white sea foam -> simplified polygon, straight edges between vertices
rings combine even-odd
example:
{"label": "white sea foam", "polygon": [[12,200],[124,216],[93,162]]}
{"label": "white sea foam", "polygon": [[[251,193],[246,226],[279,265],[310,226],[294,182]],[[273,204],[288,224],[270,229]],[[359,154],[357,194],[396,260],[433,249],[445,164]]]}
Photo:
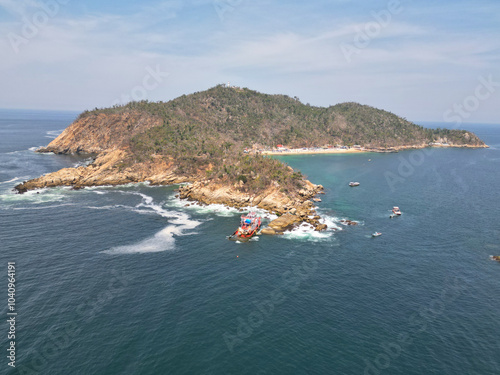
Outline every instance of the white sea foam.
{"label": "white sea foam", "polygon": [[192,211],[201,214],[215,214],[216,216],[227,217],[238,216],[244,213],[251,212],[255,212],[264,219],[273,220],[279,217],[255,206],[246,206],[239,209],[221,204],[216,204],[202,205],[195,202],[191,202],[177,198],[172,194],[168,201],[168,205],[185,210]]}
{"label": "white sea foam", "polygon": [[122,208],[130,210],[133,209],[129,206],[123,205],[107,205],[105,206],[85,206],[84,208],[96,210],[110,210],[120,208]]}
{"label": "white sea foam", "polygon": [[329,216],[328,215],[324,215],[320,220],[321,225],[322,224],[326,224],[328,229],[333,230],[342,230],[341,226],[339,226],[339,222],[340,220],[338,218]]}
{"label": "white sea foam", "polygon": [[338,225],[339,219],[334,217],[331,217],[327,215],[322,215],[322,218],[318,221],[322,224],[327,224],[327,229],[321,232],[315,231],[312,225],[304,222],[290,231],[284,232],[283,238],[291,240],[298,240],[314,242],[318,242],[328,240],[331,238],[336,231],[342,230],[342,228]]}
{"label": "white sea foam", "polygon": [[81,166],[86,166],[90,165],[93,161],[93,158],[89,158],[76,162],[73,166],[73,168],[77,168]]}
{"label": "white sea foam", "polygon": [[201,222],[190,219],[189,214],[175,211],[169,211],[163,208],[162,205],[154,203],[153,197],[137,192],[132,192],[131,194],[142,196],[142,201],[134,207],[134,212],[145,213],[154,213],[162,217],[171,219],[168,225],[153,236],[142,240],[134,244],[118,246],[102,252],[113,255],[118,254],[130,254],[160,252],[175,249],[175,236],[188,235],[193,234],[193,232],[187,232],[197,227]]}
{"label": "white sea foam", "polygon": [[25,202],[33,204],[39,204],[51,202],[61,201],[66,198],[64,192],[69,189],[66,187],[59,187],[57,188],[47,188],[32,190],[22,194],[18,194],[13,192],[9,192],[4,194],[0,194],[0,201],[4,202],[9,203]]}
{"label": "white sea foam", "polygon": [[304,240],[314,242],[316,242],[327,239],[331,237],[334,231],[323,231],[321,232],[315,231],[313,226],[306,223],[302,223],[302,224],[290,231],[284,232],[283,238],[291,240]]}
{"label": "white sea foam", "polygon": [[104,195],[109,193],[106,191],[94,190],[93,192],[99,195]]}
{"label": "white sea foam", "polygon": [[57,208],[65,206],[73,206],[76,204],[70,203],[62,203],[64,204],[59,204],[47,206],[31,207],[15,207],[11,209],[13,210],[40,210]]}
{"label": "white sea foam", "polygon": [[61,129],[59,130],[55,130],[47,131],[45,137],[54,139],[61,134],[64,130],[65,129]]}
{"label": "white sea foam", "polygon": [[24,177],[16,177],[12,179],[7,181],[1,182],[0,183],[1,184],[6,184],[14,182],[19,180],[23,178]]}
{"label": "white sea foam", "polygon": [[[265,220],[272,221],[279,216],[258,208],[254,206],[242,207],[241,210],[219,204],[202,205],[177,198],[173,194],[168,200],[168,204],[175,207],[182,208],[182,210],[191,210],[200,214],[214,214],[218,216],[236,216],[240,215],[244,212],[254,211]],[[320,232],[314,230],[314,227],[309,224],[304,223],[290,231],[285,232],[282,238],[297,240],[297,239],[315,242],[326,240],[332,237],[335,232],[343,229],[339,224],[340,219],[323,214],[320,212],[317,214],[321,215],[320,224],[327,224],[327,229]],[[258,241],[258,237],[253,237],[254,241]]]}

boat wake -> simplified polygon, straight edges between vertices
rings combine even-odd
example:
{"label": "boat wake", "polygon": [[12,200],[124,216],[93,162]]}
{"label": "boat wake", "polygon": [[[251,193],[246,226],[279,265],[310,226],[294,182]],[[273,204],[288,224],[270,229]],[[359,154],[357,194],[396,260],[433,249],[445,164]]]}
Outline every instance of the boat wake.
{"label": "boat wake", "polygon": [[188,232],[202,223],[191,219],[187,213],[173,211],[169,211],[163,208],[161,204],[154,203],[154,198],[143,193],[133,192],[131,194],[142,196],[142,201],[134,207],[132,211],[142,214],[155,214],[165,218],[171,219],[168,226],[164,228],[151,237],[142,240],[136,243],[128,245],[117,246],[101,252],[109,255],[151,253],[173,250],[175,247],[175,236],[190,235],[195,232]]}

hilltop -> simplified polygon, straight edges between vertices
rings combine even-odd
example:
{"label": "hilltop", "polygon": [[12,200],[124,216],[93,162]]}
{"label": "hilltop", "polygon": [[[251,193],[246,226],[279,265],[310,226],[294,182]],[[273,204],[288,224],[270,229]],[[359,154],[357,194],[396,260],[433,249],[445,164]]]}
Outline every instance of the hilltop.
{"label": "hilltop", "polygon": [[355,103],[338,104],[327,108],[310,106],[285,95],[268,95],[244,88],[230,88],[220,85],[205,91],[183,96],[167,102],[132,102],[126,105],[83,112],[64,132],[40,152],[93,154],[95,159],[90,166],[64,169],[18,185],[16,189],[20,192],[42,187],[69,185],[76,188],[99,185],[111,185],[147,181],[153,184],[194,183],[180,189],[180,197],[193,199],[204,203],[223,203],[238,207],[251,204],[283,214],[293,211],[302,220],[314,213],[308,200],[320,191],[321,187],[311,183],[298,171],[274,159],[257,154],[244,154],[244,148],[265,149],[282,144],[292,147],[324,146],[338,144],[349,146],[355,144],[378,150],[399,147],[424,147],[433,142],[443,142],[460,147],[486,147],[475,134],[461,130],[426,129],[386,111]]}

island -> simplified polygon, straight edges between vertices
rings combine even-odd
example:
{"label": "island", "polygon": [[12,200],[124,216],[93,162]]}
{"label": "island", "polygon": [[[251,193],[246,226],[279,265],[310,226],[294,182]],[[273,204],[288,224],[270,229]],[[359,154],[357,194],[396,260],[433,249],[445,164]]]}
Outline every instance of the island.
{"label": "island", "polygon": [[182,96],[167,102],[132,102],[122,106],[84,111],[77,119],[46,147],[40,148],[37,152],[63,154],[89,154],[94,159],[89,165],[62,169],[22,183],[14,187],[19,194],[34,189],[61,186],[71,186],[76,189],[91,186],[117,185],[144,182],[156,185],[180,184],[178,197],[206,204],[216,203],[239,208],[254,206],[279,215],[263,232],[269,234],[280,233],[299,223],[306,222],[319,231],[327,228],[316,213],[312,199],[324,188],[309,181],[298,171],[278,160],[264,154],[285,149],[347,150],[385,152],[394,152],[404,149],[430,147],[488,147],[474,134],[465,130],[427,129],[389,112],[356,103],[344,103],[326,107],[315,107],[285,95],[269,95],[245,88],[219,85],[204,91]]}

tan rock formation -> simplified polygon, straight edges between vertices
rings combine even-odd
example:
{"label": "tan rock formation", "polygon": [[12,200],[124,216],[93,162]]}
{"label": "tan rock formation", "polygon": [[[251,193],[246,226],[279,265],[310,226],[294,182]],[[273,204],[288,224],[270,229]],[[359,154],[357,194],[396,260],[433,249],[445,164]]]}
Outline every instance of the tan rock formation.
{"label": "tan rock formation", "polygon": [[165,160],[161,161],[134,164],[132,167],[121,169],[120,164],[127,155],[126,151],[122,150],[114,150],[99,155],[93,163],[86,167],[70,168],[65,168],[60,170],[20,184],[15,188],[21,193],[26,191],[40,188],[62,186],[73,186],[77,188],[88,186],[119,185],[128,183],[145,182],[149,182],[156,185],[186,182],[187,178],[174,175],[172,164]]}
{"label": "tan rock formation", "polygon": [[277,232],[273,229],[269,227],[267,227],[261,230],[262,235],[263,234],[268,235],[275,235],[276,233]]}
{"label": "tan rock formation", "polygon": [[75,153],[100,153],[104,151],[120,148],[132,137],[152,127],[160,125],[162,121],[156,117],[140,112],[127,112],[118,114],[106,114],[102,113],[90,115],[81,119],[78,119],[46,147],[38,150],[42,152],[66,153],[68,154]]}

